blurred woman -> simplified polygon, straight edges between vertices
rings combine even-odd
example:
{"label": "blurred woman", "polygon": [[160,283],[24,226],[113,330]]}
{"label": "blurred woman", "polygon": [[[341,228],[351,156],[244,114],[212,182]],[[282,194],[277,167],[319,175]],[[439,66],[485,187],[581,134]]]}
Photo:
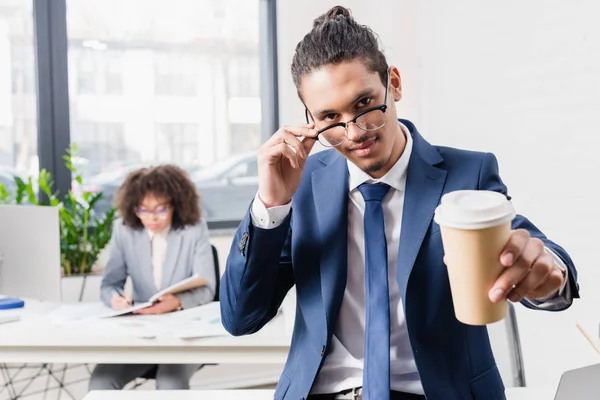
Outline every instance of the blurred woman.
{"label": "blurred woman", "polygon": [[[156,292],[196,274],[208,280],[207,285],[174,295],[163,295],[154,306],[137,311],[141,314],[161,314],[202,305],[213,300],[215,295],[216,279],[213,259],[206,221],[202,217],[196,188],[182,169],[172,165],[163,165],[139,169],[129,174],[117,193],[115,204],[122,218],[116,224],[111,241],[110,253],[101,285],[101,298],[105,304],[116,310],[121,310],[139,302],[147,302]],[[156,389],[169,390],[189,389],[189,380],[201,365],[171,365],[137,364],[123,365],[101,364],[93,370],[89,390],[118,390],[137,377],[156,377]],[[123,293],[125,282],[130,276],[134,290],[131,295]]]}

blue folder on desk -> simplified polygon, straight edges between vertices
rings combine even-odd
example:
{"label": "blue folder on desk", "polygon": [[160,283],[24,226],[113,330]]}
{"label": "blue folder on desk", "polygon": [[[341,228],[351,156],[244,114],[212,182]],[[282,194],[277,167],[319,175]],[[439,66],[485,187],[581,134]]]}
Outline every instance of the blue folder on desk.
{"label": "blue folder on desk", "polygon": [[12,309],[24,307],[24,301],[17,298],[7,297],[3,298],[0,298],[0,310],[8,309]]}

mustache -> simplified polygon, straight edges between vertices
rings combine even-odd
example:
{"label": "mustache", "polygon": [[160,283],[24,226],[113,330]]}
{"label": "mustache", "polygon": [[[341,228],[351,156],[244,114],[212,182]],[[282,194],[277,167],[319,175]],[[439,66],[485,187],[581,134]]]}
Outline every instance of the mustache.
{"label": "mustache", "polygon": [[365,134],[356,140],[352,140],[353,145],[348,148],[351,150],[361,147],[361,145],[370,140],[375,139],[379,136],[377,134],[369,133],[370,134]]}

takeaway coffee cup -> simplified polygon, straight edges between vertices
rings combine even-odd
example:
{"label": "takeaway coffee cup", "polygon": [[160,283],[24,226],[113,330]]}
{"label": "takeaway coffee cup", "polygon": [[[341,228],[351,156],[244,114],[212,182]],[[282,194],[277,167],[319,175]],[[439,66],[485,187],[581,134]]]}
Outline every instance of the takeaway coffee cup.
{"label": "takeaway coffee cup", "polygon": [[492,304],[488,293],[504,268],[500,262],[500,255],[508,241],[511,229],[511,222],[515,216],[514,208],[508,199],[499,192],[466,190],[452,192],[443,196],[440,205],[436,208],[434,220],[441,226],[441,233],[456,318],[463,323],[473,325],[484,325],[498,321],[505,317],[507,312],[506,300]]}

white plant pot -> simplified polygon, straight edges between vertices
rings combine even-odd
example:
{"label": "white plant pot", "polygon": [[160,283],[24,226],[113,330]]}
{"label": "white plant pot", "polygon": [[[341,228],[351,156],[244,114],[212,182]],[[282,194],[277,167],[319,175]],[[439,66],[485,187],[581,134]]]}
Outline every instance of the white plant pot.
{"label": "white plant pot", "polygon": [[[83,295],[80,301],[92,302],[96,302],[100,300],[100,286],[102,275],[96,274],[88,274],[87,276],[81,275],[63,276],[61,279],[61,290],[62,302],[79,302],[82,289],[83,287]],[[84,284],[84,279],[85,281],[85,287]]]}

